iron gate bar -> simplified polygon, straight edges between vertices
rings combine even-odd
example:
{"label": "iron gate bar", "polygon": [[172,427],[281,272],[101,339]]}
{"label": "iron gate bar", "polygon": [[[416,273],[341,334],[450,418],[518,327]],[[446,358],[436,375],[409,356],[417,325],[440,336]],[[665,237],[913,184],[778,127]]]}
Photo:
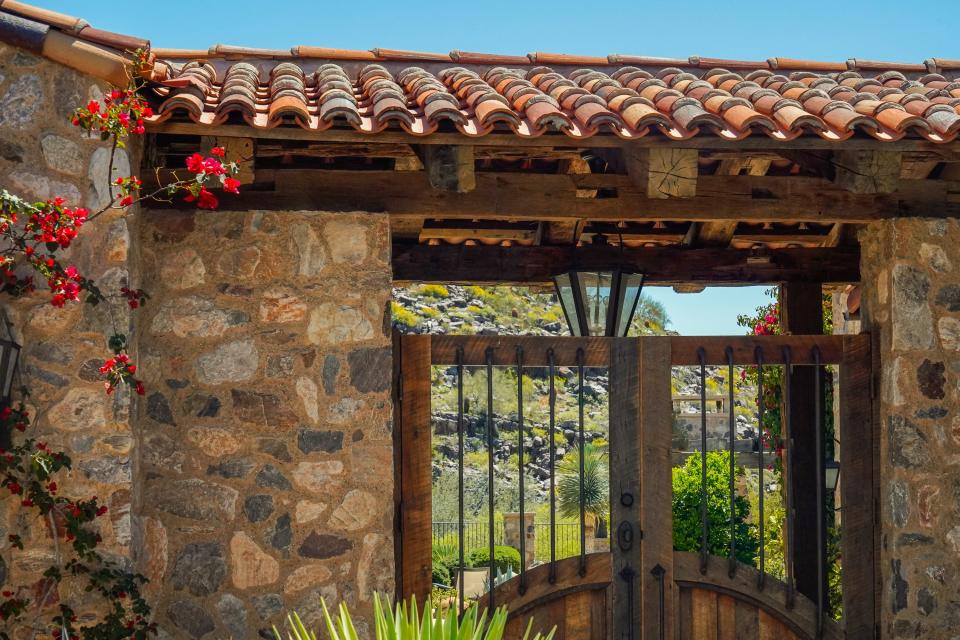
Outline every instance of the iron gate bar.
{"label": "iron gate bar", "polygon": [[579,446],[579,500],[580,522],[580,576],[586,575],[586,563],[585,492],[585,480],[584,476],[585,470],[585,443],[584,420],[584,356],[583,349],[578,349],[576,354],[577,360],[578,382],[578,424]]}
{"label": "iron gate bar", "polygon": [[795,591],[794,560],[794,526],[795,516],[794,497],[790,478],[795,471],[793,464],[793,451],[794,447],[792,426],[790,422],[792,362],[792,349],[788,346],[784,346],[782,350],[784,365],[783,398],[783,409],[781,413],[781,437],[786,436],[787,471],[786,478],[784,483],[787,501],[787,534],[784,546],[786,550],[785,565],[786,563],[787,607],[793,607]]}
{"label": "iron gate bar", "polygon": [[457,612],[463,611],[465,602],[465,587],[464,583],[465,569],[465,529],[464,482],[464,427],[463,420],[464,412],[463,389],[463,376],[464,372],[462,348],[458,348],[456,353],[457,363],[457,408],[458,450],[458,559],[459,563],[458,570],[459,575],[458,586],[459,607]]}
{"label": "iron gate bar", "polygon": [[549,444],[550,474],[549,478],[550,494],[550,558],[549,581],[553,585],[557,580],[556,566],[556,502],[555,479],[556,454],[555,439],[555,405],[556,401],[555,380],[555,355],[554,350],[551,346],[546,353],[548,365],[549,387],[549,432],[548,436]]}
{"label": "iron gate bar", "polygon": [[518,445],[519,509],[520,514],[519,525],[520,580],[519,593],[524,594],[526,590],[526,539],[524,459],[524,424],[523,401],[523,361],[524,351],[522,345],[517,345],[516,350],[518,426]]}
{"label": "iron gate bar", "polygon": [[735,400],[734,387],[733,347],[727,346],[726,351],[728,363],[728,375],[729,379],[728,400],[729,421],[728,428],[729,439],[728,446],[730,460],[729,465],[729,490],[730,512],[730,549],[728,574],[732,579],[736,573],[737,564],[736,551],[735,474],[736,457],[735,452],[735,419],[734,404]]}
{"label": "iron gate bar", "polygon": [[763,479],[764,463],[763,450],[764,446],[763,437],[763,430],[765,406],[763,380],[763,371],[764,361],[763,350],[762,346],[756,346],[755,353],[758,375],[758,484],[759,538],[760,542],[759,555],[759,572],[757,584],[759,590],[763,590],[765,583],[765,574],[764,497],[765,487]]}
{"label": "iron gate bar", "polygon": [[700,382],[700,406],[701,428],[701,449],[700,453],[701,463],[701,485],[700,489],[701,509],[701,527],[700,570],[702,574],[706,574],[708,559],[708,528],[707,505],[707,447],[706,414],[706,351],[701,347],[697,352],[700,368],[699,372]]}
{"label": "iron gate bar", "polygon": [[821,640],[823,633],[824,599],[824,573],[826,561],[825,546],[825,519],[824,506],[825,478],[824,461],[825,453],[823,443],[822,405],[823,387],[823,368],[819,366],[820,358],[820,352],[818,346],[813,346],[811,354],[816,364],[815,373],[814,424],[815,431],[816,475],[817,527],[816,531],[817,539],[817,590],[816,611],[816,639]]}
{"label": "iron gate bar", "polygon": [[494,511],[495,507],[494,472],[493,401],[493,347],[487,349],[486,361],[487,385],[487,434],[488,456],[488,514],[489,540],[488,544],[489,554],[489,605],[491,609],[496,609],[494,595],[496,583],[495,532]]}

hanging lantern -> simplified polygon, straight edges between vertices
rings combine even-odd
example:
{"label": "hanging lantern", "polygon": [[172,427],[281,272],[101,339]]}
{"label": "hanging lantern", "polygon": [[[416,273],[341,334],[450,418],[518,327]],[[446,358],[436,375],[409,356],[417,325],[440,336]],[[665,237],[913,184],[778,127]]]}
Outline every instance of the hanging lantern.
{"label": "hanging lantern", "polygon": [[835,492],[838,484],[840,468],[839,463],[834,460],[825,460],[824,472],[825,476],[824,481],[826,490],[831,493]]}
{"label": "hanging lantern", "polygon": [[642,274],[616,267],[608,270],[573,270],[554,277],[555,288],[572,336],[592,336],[625,337],[628,331],[639,301],[644,278]]}
{"label": "hanging lantern", "polygon": [[[0,339],[0,408],[5,408],[11,405],[13,386],[21,349],[21,345],[14,341],[10,324],[3,316],[0,321],[3,321],[7,328],[9,339]],[[0,427],[0,449],[9,449],[12,441],[10,432],[4,427]]]}

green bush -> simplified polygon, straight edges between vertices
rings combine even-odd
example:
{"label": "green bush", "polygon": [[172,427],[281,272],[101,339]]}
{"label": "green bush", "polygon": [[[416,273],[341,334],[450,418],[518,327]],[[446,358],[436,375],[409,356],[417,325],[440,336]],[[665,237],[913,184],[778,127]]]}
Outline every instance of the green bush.
{"label": "green bush", "polygon": [[439,298],[445,298],[450,295],[447,287],[440,284],[424,284],[420,289],[421,294],[428,297]]}
{"label": "green bush", "polygon": [[[509,566],[517,574],[520,570],[520,556],[519,551],[512,547],[506,546],[496,546],[494,550],[496,567],[499,572],[506,572]],[[467,559],[467,563],[474,568],[486,568],[490,566],[489,549],[486,547],[482,547],[471,550]]]}
{"label": "green bush", "polygon": [[[681,551],[699,551],[702,533],[701,520],[701,501],[702,469],[700,455],[691,455],[683,467],[675,467],[672,471],[673,501],[673,531],[674,549]],[[730,453],[726,451],[707,452],[707,502],[708,528],[707,546],[711,554],[725,557],[729,555],[730,541],[730,522],[729,475]],[[753,565],[760,545],[755,525],[748,523],[750,508],[747,499],[739,495],[735,497],[733,518],[735,526],[736,558],[745,564]]]}
{"label": "green bush", "polygon": [[400,304],[394,301],[391,301],[390,306],[394,324],[412,328],[416,327],[420,321],[416,314],[407,309]]}
{"label": "green bush", "polygon": [[446,565],[434,562],[432,569],[432,584],[451,586],[452,584],[451,574]]}

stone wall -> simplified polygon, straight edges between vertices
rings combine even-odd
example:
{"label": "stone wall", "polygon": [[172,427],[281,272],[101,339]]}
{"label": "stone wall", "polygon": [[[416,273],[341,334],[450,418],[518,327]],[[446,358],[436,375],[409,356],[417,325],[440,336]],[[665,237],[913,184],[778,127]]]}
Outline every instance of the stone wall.
{"label": "stone wall", "polygon": [[140,422],[142,497],[136,509],[141,518],[142,555],[138,558],[153,582],[151,588],[159,622],[172,636],[254,638],[291,609],[316,622],[321,595],[331,604],[346,600],[365,628],[373,590],[393,592],[393,498],[391,368],[388,308],[391,280],[387,215],[309,212],[243,213],[150,211],[142,221],[142,266],[152,295],[140,325],[141,370],[148,387]]}
{"label": "stone wall", "polygon": [[[71,480],[61,494],[76,499],[97,495],[110,511],[99,523],[105,551],[121,560],[129,560],[132,534],[131,505],[134,496],[132,454],[135,449],[130,420],[131,395],[125,388],[107,397],[97,370],[109,352],[106,339],[114,329],[107,303],[96,308],[75,302],[60,310],[49,304],[50,295],[40,291],[24,300],[0,300],[13,326],[14,338],[24,346],[20,369],[23,383],[32,391],[31,412],[37,422],[29,434],[69,453],[75,462]],[[97,139],[85,139],[68,121],[73,109],[91,99],[102,99],[103,83],[8,46],[0,45],[0,188],[34,201],[61,195],[71,204],[97,209],[109,202],[108,168],[109,148]],[[76,265],[84,275],[97,279],[107,291],[138,281],[132,225],[135,217],[123,217],[116,211],[89,223],[64,257],[64,263]],[[34,584],[54,559],[54,547],[46,526],[28,526],[25,553],[8,549],[7,533],[24,525],[10,499],[0,503],[0,556],[13,560],[9,568],[0,561],[0,583],[6,573],[12,584]],[[124,302],[110,304],[117,329],[129,334],[131,317]],[[123,175],[129,175],[138,145],[117,152],[116,165]],[[18,632],[30,636],[32,615],[28,615]],[[69,582],[60,597],[77,597]],[[0,337],[8,337],[0,326]]]}
{"label": "stone wall", "polygon": [[873,224],[862,233],[863,329],[879,334],[882,375],[880,399],[880,465],[882,528],[880,570],[884,579],[881,597],[881,635],[885,638],[960,638],[960,598],[956,595],[960,577],[960,224],[957,220],[902,219]]}

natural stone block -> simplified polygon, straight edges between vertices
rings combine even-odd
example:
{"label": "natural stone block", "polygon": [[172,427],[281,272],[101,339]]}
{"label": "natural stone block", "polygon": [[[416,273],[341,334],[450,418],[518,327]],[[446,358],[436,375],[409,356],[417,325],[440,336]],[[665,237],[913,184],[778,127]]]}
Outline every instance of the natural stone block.
{"label": "natural stone block", "polygon": [[209,475],[216,475],[226,479],[232,479],[245,477],[254,467],[254,463],[246,459],[235,459],[223,461],[217,464],[208,466],[206,473]]}
{"label": "natural stone block", "polygon": [[952,269],[952,264],[943,248],[937,245],[926,243],[921,243],[919,252],[919,256],[923,263],[924,263],[934,270],[940,273],[949,273]]}
{"label": "natural stone block", "polygon": [[291,484],[275,466],[267,464],[258,473],[255,481],[257,486],[265,488],[271,488],[283,490],[287,490],[291,489]]}
{"label": "natural stone block", "polygon": [[928,349],[934,346],[932,317],[927,300],[930,284],[929,279],[921,270],[906,264],[897,264],[893,269],[893,298],[891,306],[894,350],[919,350]]}
{"label": "natural stone block", "polygon": [[270,539],[271,546],[277,549],[284,549],[288,547],[292,540],[293,532],[291,526],[291,517],[288,512],[278,517],[273,529]]}
{"label": "natural stone block", "polygon": [[896,559],[891,561],[892,579],[890,583],[891,587],[891,606],[893,614],[899,612],[907,607],[907,596],[909,589],[908,583],[901,574],[901,560]]}
{"label": "natural stone block", "polygon": [[945,395],[944,386],[946,380],[944,375],[945,367],[943,362],[933,362],[926,358],[917,371],[917,381],[920,389],[924,396],[931,399],[943,399]]}
{"label": "natural stone block", "polygon": [[148,396],[146,406],[146,412],[148,417],[161,424],[175,425],[173,415],[166,397],[161,392],[154,392]]}
{"label": "natural stone block", "polygon": [[928,528],[934,527],[938,519],[940,511],[939,506],[939,500],[940,488],[936,485],[927,485],[921,486],[917,493],[918,518],[921,526]]}
{"label": "natural stone block", "polygon": [[327,302],[320,305],[311,312],[307,332],[307,337],[311,343],[322,345],[339,345],[344,343],[361,341],[370,339],[374,337],[373,327],[363,313],[354,306],[348,304]]}
{"label": "natural stone block", "polygon": [[43,84],[39,76],[32,74],[24,74],[18,78],[14,79],[6,88],[0,100],[0,127],[20,129],[29,124],[35,117],[40,107],[46,100]]}
{"label": "natural stone block", "polygon": [[298,552],[301,557],[320,559],[326,559],[336,557],[342,555],[353,548],[353,543],[349,539],[333,535],[319,533],[314,529],[307,537],[299,547]]}
{"label": "natural stone block", "polygon": [[308,377],[302,376],[297,379],[295,388],[298,395],[302,401],[305,413],[313,423],[317,423],[319,419],[318,392],[316,384]]}
{"label": "natural stone block", "polygon": [[19,170],[10,173],[7,178],[7,188],[21,196],[34,200],[48,200],[59,196],[64,198],[67,203],[79,203],[81,195],[79,189],[72,183],[51,178],[47,175],[28,171]]}
{"label": "natural stone block", "polygon": [[292,458],[286,443],[280,440],[271,438],[262,438],[258,440],[258,450],[263,453],[270,455],[279,461],[284,462],[291,462]]}
{"label": "natural stone block", "polygon": [[889,498],[891,513],[895,526],[902,527],[906,526],[910,516],[911,510],[908,485],[903,481],[895,480],[890,483],[890,489]]}
{"label": "natural stone block", "polygon": [[88,175],[90,183],[93,188],[92,193],[96,198],[91,208],[98,209],[104,207],[110,203],[113,197],[119,193],[118,188],[112,184],[116,177],[123,177],[130,176],[132,172],[128,155],[124,149],[116,149],[112,158],[112,173],[111,169],[111,153],[108,147],[100,147],[95,150],[90,159],[88,170]]}
{"label": "natural stone block", "polygon": [[195,296],[175,298],[164,301],[151,322],[151,331],[157,335],[171,334],[181,337],[204,338],[221,336],[228,330],[248,323],[250,319],[245,312],[218,308],[211,300]]}
{"label": "natural stone block", "polygon": [[187,434],[188,441],[194,444],[204,454],[211,457],[218,457],[232,454],[239,450],[241,446],[240,439],[227,430],[218,428],[191,428]]}
{"label": "natural stone block", "polygon": [[97,482],[117,484],[122,483],[128,484],[132,481],[132,477],[129,459],[115,456],[109,456],[81,462],[79,466],[86,478]]}
{"label": "natural stone block", "polygon": [[205,280],[206,270],[204,263],[197,251],[192,248],[184,248],[170,251],[164,255],[160,261],[160,277],[163,285],[178,290],[191,288],[203,284]]}
{"label": "natural stone block", "polygon": [[332,395],[336,392],[337,377],[340,369],[340,363],[337,357],[332,354],[327,354],[324,359],[322,371],[322,381],[325,394]]}
{"label": "natural stone block", "polygon": [[259,365],[259,352],[251,339],[229,342],[201,355],[195,362],[195,368],[198,379],[201,383],[215,385],[231,382],[245,381],[254,377]]}
{"label": "natural stone block", "polygon": [[244,513],[250,522],[258,522],[266,520],[272,513],[274,508],[272,496],[264,494],[265,495],[255,495],[247,497],[244,502]]}
{"label": "natural stone block", "polygon": [[392,593],[394,589],[394,555],[392,542],[385,536],[379,533],[367,533],[363,539],[363,545],[360,555],[357,568],[357,591],[362,602],[370,602],[374,593]]}
{"label": "natural stone block", "polygon": [[239,497],[238,491],[232,488],[198,479],[188,479],[171,481],[158,479],[148,485],[145,503],[170,514],[193,520],[233,521],[236,511],[236,503]]}
{"label": "natural stone block", "polygon": [[54,134],[48,134],[41,139],[41,147],[43,155],[48,167],[56,171],[76,176],[82,175],[84,165],[84,155],[79,146],[73,140]]}
{"label": "natural stone block", "polygon": [[945,307],[948,311],[953,312],[960,311],[960,285],[951,284],[943,286],[939,289],[935,298],[935,303],[939,306]]}
{"label": "natural stone block", "polygon": [[367,228],[363,225],[355,222],[343,220],[335,220],[326,223],[324,230],[324,236],[330,249],[331,259],[336,263],[347,263],[358,265],[366,259],[369,252],[367,241]]}
{"label": "natural stone block", "polygon": [[298,524],[301,524],[315,520],[326,511],[327,505],[324,503],[302,500],[297,502],[295,509],[295,519]]}
{"label": "natural stone block", "polygon": [[279,580],[279,564],[277,560],[265,552],[244,532],[238,532],[233,535],[230,543],[231,575],[234,586],[241,589],[262,586],[274,583]]}
{"label": "natural stone block", "polygon": [[284,407],[282,399],[277,395],[232,389],[231,393],[234,415],[241,421],[277,429],[285,429],[298,425],[298,420],[296,415]]}
{"label": "natural stone block", "polygon": [[943,350],[960,351],[960,320],[949,316],[939,318],[937,326]]}
{"label": "natural stone block", "polygon": [[161,433],[151,433],[143,438],[141,447],[142,451],[142,460],[144,464],[151,465],[181,473],[185,455],[180,449],[178,443],[168,436]]}
{"label": "natural stone block", "polygon": [[344,470],[343,462],[336,460],[316,462],[299,462],[293,472],[294,482],[301,488],[311,492],[320,494],[325,493],[327,485],[334,476],[340,476]]}
{"label": "natural stone block", "polygon": [[221,402],[218,397],[213,395],[201,394],[193,394],[187,398],[184,404],[184,411],[189,414],[192,414],[199,418],[213,418],[218,416],[221,406]]}
{"label": "natural stone block", "polygon": [[214,631],[216,627],[213,620],[203,607],[190,600],[177,600],[167,606],[167,616],[174,625],[185,632],[193,639],[197,640]]}
{"label": "natural stone block", "polygon": [[288,354],[270,356],[267,361],[266,372],[267,377],[276,378],[289,376],[293,374],[295,361],[293,355]]}
{"label": "natural stone block", "polygon": [[303,453],[307,454],[316,452],[333,453],[340,451],[343,447],[343,437],[344,435],[342,431],[327,431],[301,430],[298,434],[298,447]]}
{"label": "natural stone block", "polygon": [[187,544],[178,554],[171,571],[171,582],[175,590],[187,589],[193,596],[205,596],[218,591],[226,574],[226,564],[223,547],[217,542]]}
{"label": "natural stone block", "polygon": [[96,431],[103,428],[106,423],[106,407],[109,401],[101,389],[93,389],[81,387],[72,387],[67,392],[63,400],[51,407],[47,415],[48,422],[58,430],[75,431],[81,430],[90,431]]}
{"label": "natural stone block", "polygon": [[892,415],[888,417],[888,437],[890,444],[890,457],[893,465],[903,467],[920,467],[929,464],[930,457],[927,445],[927,437],[916,425],[904,416]]}
{"label": "natural stone block", "polygon": [[305,223],[300,223],[293,226],[292,231],[293,237],[299,253],[298,276],[312,277],[318,275],[326,265],[327,257],[324,247],[312,225]]}
{"label": "natural stone block", "polygon": [[224,275],[237,280],[248,280],[252,278],[261,260],[261,251],[255,246],[248,246],[232,249],[227,251],[222,254],[217,264],[219,271]]}
{"label": "natural stone block", "polygon": [[299,592],[306,589],[314,589],[318,586],[328,581],[332,576],[331,571],[325,566],[321,564],[307,564],[299,567],[288,576],[284,584],[284,593],[288,595]]}
{"label": "natural stone block", "polygon": [[247,612],[241,600],[232,594],[223,594],[217,604],[217,609],[222,621],[235,640],[239,640],[247,636]]}
{"label": "natural stone block", "polygon": [[354,388],[361,392],[380,392],[388,390],[390,386],[390,378],[392,369],[391,360],[391,351],[388,347],[381,348],[363,348],[352,351],[347,357],[351,381]]}
{"label": "natural stone block", "polygon": [[283,599],[279,594],[270,593],[259,595],[252,598],[254,608],[261,619],[266,620],[281,612],[284,607]]}
{"label": "natural stone block", "polygon": [[288,292],[280,291],[266,292],[260,302],[260,321],[270,323],[285,323],[298,322],[306,317],[307,306],[299,297]]}
{"label": "natural stone block", "polygon": [[378,505],[375,497],[368,492],[356,489],[348,491],[341,503],[330,516],[329,523],[332,528],[348,531],[356,531],[364,528],[370,524],[376,515]]}

